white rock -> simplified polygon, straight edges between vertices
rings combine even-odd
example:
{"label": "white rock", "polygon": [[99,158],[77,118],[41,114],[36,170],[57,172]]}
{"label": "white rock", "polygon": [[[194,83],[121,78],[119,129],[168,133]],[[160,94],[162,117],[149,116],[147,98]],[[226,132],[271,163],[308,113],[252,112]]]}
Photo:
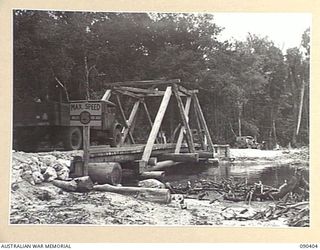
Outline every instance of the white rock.
{"label": "white rock", "polygon": [[70,168],[71,164],[71,160],[62,159],[58,159],[57,162],[66,167]]}
{"label": "white rock", "polygon": [[46,173],[45,172],[48,166],[42,162],[40,162],[39,169],[40,167],[40,172],[42,173]]}
{"label": "white rock", "polygon": [[57,162],[56,162],[50,166],[53,168],[54,168],[55,171],[58,172],[64,168],[65,167],[61,164]]}
{"label": "white rock", "polygon": [[63,180],[65,180],[69,178],[69,172],[70,172],[69,168],[65,167],[64,167],[58,171],[57,172],[58,179]]}
{"label": "white rock", "polygon": [[45,165],[50,166],[57,160],[55,156],[51,155],[44,155],[46,156],[42,156],[40,159],[40,161],[44,163]]}
{"label": "white rock", "polygon": [[42,174],[38,171],[34,172],[32,174],[33,179],[35,184],[39,184],[43,182],[44,180],[44,178]]}
{"label": "white rock", "polygon": [[40,168],[38,163],[34,163],[34,162],[30,164],[30,168],[32,172],[40,172]]}
{"label": "white rock", "polygon": [[21,174],[21,178],[25,180],[30,183],[30,184],[35,185],[35,182],[33,177],[32,172],[31,170],[22,170]]}
{"label": "white rock", "polygon": [[49,182],[57,178],[57,173],[53,167],[48,167],[43,175],[44,179]]}

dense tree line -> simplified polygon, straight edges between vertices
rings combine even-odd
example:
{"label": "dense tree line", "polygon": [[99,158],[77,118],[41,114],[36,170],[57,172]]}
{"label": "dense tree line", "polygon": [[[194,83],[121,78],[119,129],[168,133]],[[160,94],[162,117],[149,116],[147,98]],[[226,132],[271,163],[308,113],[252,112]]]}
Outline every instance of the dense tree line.
{"label": "dense tree line", "polygon": [[238,134],[256,136],[258,141],[270,140],[284,146],[290,143],[294,146],[309,144],[309,75],[310,35],[308,30],[303,33],[300,48],[289,48],[285,54],[268,39],[249,33],[246,41],[222,42],[216,40],[224,27],[218,27],[214,21],[214,15],[203,14],[107,13],[47,11],[33,11],[15,10],[14,14],[14,102],[22,102],[37,98],[44,99],[53,98],[48,96],[54,89],[57,80],[65,85],[71,99],[96,98],[104,91],[103,83],[129,80],[164,79],[180,78],[186,87],[199,89],[200,100],[214,141],[218,143],[231,143]]}

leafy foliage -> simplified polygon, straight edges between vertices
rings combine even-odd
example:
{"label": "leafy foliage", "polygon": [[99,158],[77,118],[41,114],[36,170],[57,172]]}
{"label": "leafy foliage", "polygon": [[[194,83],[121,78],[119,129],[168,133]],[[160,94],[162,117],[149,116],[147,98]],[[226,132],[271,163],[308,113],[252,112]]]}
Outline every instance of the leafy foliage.
{"label": "leafy foliage", "polygon": [[[138,13],[111,13],[14,10],[14,102],[21,102],[39,98],[43,100],[56,98],[56,77],[66,86],[71,99],[86,98],[87,87],[92,98],[96,98],[103,90],[103,83],[119,81],[169,78],[180,78],[186,87],[200,89],[200,100],[214,141],[219,143],[232,142],[239,133],[240,122],[242,135],[252,135],[257,137],[258,141],[269,140],[285,145],[290,142],[308,144],[309,126],[309,78],[310,30],[306,30],[302,37],[301,49],[293,48],[288,50],[286,55],[268,39],[249,34],[245,42],[219,42],[217,39],[223,28],[215,24],[213,15],[206,14]],[[298,135],[293,132],[297,130],[297,118],[299,114],[299,100],[303,100],[301,127]],[[301,98],[302,81],[305,85],[304,98]]]}

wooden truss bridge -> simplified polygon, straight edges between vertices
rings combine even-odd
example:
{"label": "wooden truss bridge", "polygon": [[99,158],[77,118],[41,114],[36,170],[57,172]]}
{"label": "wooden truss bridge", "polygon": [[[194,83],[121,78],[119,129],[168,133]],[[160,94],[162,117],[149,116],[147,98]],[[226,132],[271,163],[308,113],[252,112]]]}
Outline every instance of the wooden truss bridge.
{"label": "wooden truss bridge", "polygon": [[[138,170],[140,174],[150,171],[157,170],[164,166],[174,165],[178,162],[196,162],[204,160],[213,159],[221,152],[223,157],[229,157],[228,145],[214,145],[212,141],[206,121],[197,96],[199,90],[189,90],[182,86],[179,79],[171,80],[130,81],[122,82],[118,82],[105,84],[106,89],[101,101],[111,101],[116,102],[121,116],[123,127],[120,147],[113,148],[108,146],[91,146],[89,152],[90,162],[116,162],[121,163],[131,162],[138,165]],[[174,110],[179,110],[174,115],[179,116],[180,124],[176,130],[176,134],[168,144],[165,140],[159,141],[159,134],[164,123],[164,119],[165,115],[168,110],[170,100],[176,105]],[[146,140],[143,144],[137,143],[134,137],[135,121],[139,109],[143,112],[147,118],[150,130]],[[161,98],[161,102],[154,119],[152,118],[146,101],[156,97]],[[128,103],[134,104],[131,109],[126,109],[130,117],[126,117],[123,99]],[[193,115],[192,123],[196,128],[191,129],[189,120],[191,111]],[[195,142],[195,133],[197,137],[197,142]]]}

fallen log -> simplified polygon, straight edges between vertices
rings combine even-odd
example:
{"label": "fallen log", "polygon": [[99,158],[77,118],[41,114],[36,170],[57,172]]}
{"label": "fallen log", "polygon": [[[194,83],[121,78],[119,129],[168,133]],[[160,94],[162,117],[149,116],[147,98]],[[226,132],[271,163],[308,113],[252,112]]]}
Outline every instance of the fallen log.
{"label": "fallen log", "polygon": [[89,176],[82,176],[84,177],[79,177],[74,179],[74,180],[77,184],[77,186],[76,191],[79,192],[87,192],[93,189],[93,182]]}
{"label": "fallen log", "polygon": [[171,160],[166,160],[168,161],[163,161],[159,162],[154,166],[148,168],[147,170],[150,171],[162,170],[162,169],[176,165],[180,163],[181,162],[175,162]]}
{"label": "fallen log", "polygon": [[58,180],[54,180],[52,181],[53,185],[54,185],[66,191],[71,192],[87,192],[93,189],[93,183],[89,176],[86,176],[82,177],[76,178],[70,181]]}
{"label": "fallen log", "polygon": [[103,184],[105,185],[96,185],[92,188],[97,191],[103,191],[117,193],[125,195],[132,195],[136,198],[142,200],[154,202],[167,204],[170,203],[171,199],[171,194],[169,190],[167,189],[150,188],[130,187],[122,187],[114,186],[107,184]]}
{"label": "fallen log", "polygon": [[73,180],[69,181],[55,180],[53,180],[52,183],[53,185],[62,189],[69,192],[73,192],[76,191],[77,187],[77,183]]}

